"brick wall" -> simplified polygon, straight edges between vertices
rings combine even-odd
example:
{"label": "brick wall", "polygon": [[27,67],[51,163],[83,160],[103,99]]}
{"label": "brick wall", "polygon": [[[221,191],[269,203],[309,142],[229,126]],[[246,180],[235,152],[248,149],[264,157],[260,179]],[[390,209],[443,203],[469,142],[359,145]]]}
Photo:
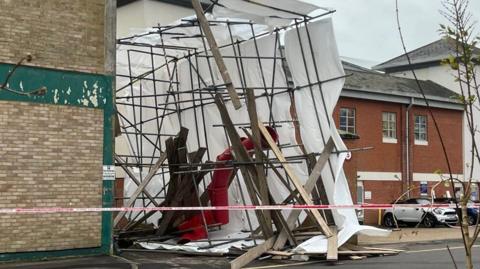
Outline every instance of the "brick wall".
{"label": "brick wall", "polygon": [[0,62],[9,63],[15,63],[29,52],[35,57],[31,64],[44,67],[99,73],[103,73],[105,59],[104,54],[105,18],[104,14],[105,6],[105,0],[83,0],[79,1],[63,0],[0,0]]}
{"label": "brick wall", "polygon": [[[437,169],[444,173],[448,173],[447,166],[438,135],[434,127],[433,121],[427,110],[421,107],[413,107],[411,115],[411,122],[413,123],[414,115],[428,115],[428,119],[427,123],[428,129],[427,135],[428,137],[428,146],[418,145],[413,145],[413,151],[413,155],[411,159],[413,171],[417,173],[434,173]],[[462,146],[463,116],[463,112],[459,111],[438,109],[432,108],[434,114],[444,141],[453,174],[463,174],[463,151],[460,150]],[[411,140],[413,144],[413,126],[411,126]]]}
{"label": "brick wall", "polygon": [[350,98],[341,98],[338,103],[334,112],[333,116],[338,127],[339,115],[339,108],[343,107],[356,108],[356,131],[361,139],[344,140],[348,148],[375,147],[372,150],[357,152],[352,155],[352,161],[345,163],[349,165],[355,164],[359,171],[377,171],[396,172],[401,171],[402,154],[400,154],[401,150],[401,140],[396,144],[387,144],[382,142],[382,112],[397,112],[397,136],[402,137],[402,129],[400,124],[401,114],[401,105],[399,104],[356,99]]}
{"label": "brick wall", "polygon": [[[19,102],[0,101],[0,208],[25,207],[101,207],[102,202],[103,124],[103,111],[98,109]],[[52,250],[100,246],[101,228],[101,213],[56,213],[54,214],[24,215],[0,215],[0,253],[9,252]]]}
{"label": "brick wall", "polygon": [[[352,195],[355,202],[357,197],[356,188],[358,171],[379,172],[401,172],[403,181],[381,180],[363,181],[364,190],[372,193],[372,200],[365,200],[366,203],[390,203],[407,190],[406,173],[406,145],[405,141],[406,111],[406,105],[393,103],[346,98],[340,98],[333,115],[337,125],[339,121],[339,108],[356,108],[356,132],[360,139],[345,139],[344,141],[348,148],[374,147],[374,149],[366,151],[353,152],[351,160],[345,161],[344,168]],[[424,107],[413,106],[410,112],[409,126],[410,140],[410,179],[413,173],[434,173],[437,169],[447,174],[447,167],[438,137],[434,128],[432,118],[428,116],[428,146],[414,145],[414,115],[428,115]],[[452,168],[454,174],[461,174],[463,162],[462,157],[462,111],[433,108],[446,145]],[[397,144],[382,143],[382,112],[395,112],[397,116]],[[377,224],[379,214],[378,210],[365,210],[365,224]],[[445,195],[446,188],[442,186],[437,186],[437,197]],[[420,196],[419,190],[415,189],[410,196]],[[428,182],[429,190],[438,182]],[[418,187],[419,183],[411,181],[411,185]]]}

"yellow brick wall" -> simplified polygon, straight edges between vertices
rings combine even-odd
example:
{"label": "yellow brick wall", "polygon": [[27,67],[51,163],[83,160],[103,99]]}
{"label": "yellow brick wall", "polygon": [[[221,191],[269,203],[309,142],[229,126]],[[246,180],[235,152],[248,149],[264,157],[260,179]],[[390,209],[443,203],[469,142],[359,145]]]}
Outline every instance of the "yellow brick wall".
{"label": "yellow brick wall", "polygon": [[83,71],[94,73],[104,73],[105,53],[104,47],[105,27],[105,0],[0,0],[0,62],[7,63],[15,63],[29,52],[34,58],[31,65],[67,70]]}
{"label": "yellow brick wall", "polygon": [[[25,207],[101,207],[102,199],[103,111],[98,109],[19,102],[0,101],[0,208]],[[13,252],[52,250],[93,247],[100,246],[101,228],[101,213],[52,213],[54,214],[22,215],[0,214],[0,253]]]}

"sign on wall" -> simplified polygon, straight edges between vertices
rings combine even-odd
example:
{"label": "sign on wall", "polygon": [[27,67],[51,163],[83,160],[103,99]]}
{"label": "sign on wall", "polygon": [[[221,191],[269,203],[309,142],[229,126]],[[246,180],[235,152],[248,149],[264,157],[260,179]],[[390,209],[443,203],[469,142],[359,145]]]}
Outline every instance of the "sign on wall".
{"label": "sign on wall", "polygon": [[421,181],[420,186],[420,195],[423,196],[428,196],[428,182],[426,181]]}
{"label": "sign on wall", "polygon": [[113,165],[104,165],[103,168],[103,180],[115,180],[115,166]]}

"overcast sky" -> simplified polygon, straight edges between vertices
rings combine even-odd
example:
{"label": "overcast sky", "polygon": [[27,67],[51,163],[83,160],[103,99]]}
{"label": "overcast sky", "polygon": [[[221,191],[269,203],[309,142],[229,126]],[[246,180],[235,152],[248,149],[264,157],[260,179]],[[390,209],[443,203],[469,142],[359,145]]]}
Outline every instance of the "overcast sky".
{"label": "overcast sky", "polygon": [[[395,0],[303,0],[307,2],[313,2],[322,6],[335,8],[337,12],[333,16],[335,31],[340,52],[343,56],[368,60],[378,63],[403,54],[396,23],[395,12]],[[443,8],[441,4],[442,0],[399,0],[399,6],[401,25],[408,51],[423,46],[440,38],[438,31],[440,23],[447,23],[438,10]],[[480,0],[470,0],[470,10],[476,21],[480,19]],[[480,29],[480,24],[477,23],[477,30]]]}

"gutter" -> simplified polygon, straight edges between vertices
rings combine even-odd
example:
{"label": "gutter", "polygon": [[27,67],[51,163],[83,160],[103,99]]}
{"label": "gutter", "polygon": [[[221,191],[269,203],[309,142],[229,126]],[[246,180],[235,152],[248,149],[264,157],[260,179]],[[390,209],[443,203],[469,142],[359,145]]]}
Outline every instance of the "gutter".
{"label": "gutter", "polygon": [[406,121],[405,131],[406,135],[405,139],[406,147],[406,172],[405,179],[406,177],[407,188],[408,194],[407,192],[407,197],[410,198],[410,193],[408,190],[410,190],[410,142],[409,135],[410,137],[409,126],[409,122],[410,110],[414,104],[414,99],[415,98],[411,97],[409,105],[407,106],[406,113]]}

